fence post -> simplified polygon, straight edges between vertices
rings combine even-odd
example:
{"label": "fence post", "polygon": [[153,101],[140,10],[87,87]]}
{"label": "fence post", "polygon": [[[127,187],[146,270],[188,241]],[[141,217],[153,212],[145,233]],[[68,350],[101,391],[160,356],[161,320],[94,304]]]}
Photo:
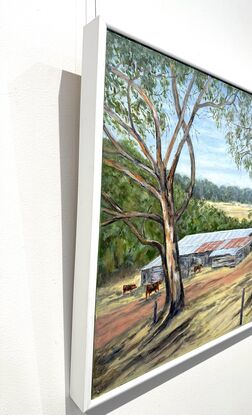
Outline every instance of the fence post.
{"label": "fence post", "polygon": [[244,308],[245,292],[245,288],[243,288],[242,291],[241,305],[240,316],[240,327],[243,323],[243,314]]}
{"label": "fence post", "polygon": [[155,325],[157,322],[157,301],[156,299],[154,303],[153,318],[153,324]]}

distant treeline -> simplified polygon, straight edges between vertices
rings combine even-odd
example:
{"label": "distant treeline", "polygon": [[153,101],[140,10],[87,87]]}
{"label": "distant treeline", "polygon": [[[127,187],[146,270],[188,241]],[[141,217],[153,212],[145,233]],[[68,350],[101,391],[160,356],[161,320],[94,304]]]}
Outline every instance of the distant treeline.
{"label": "distant treeline", "polygon": [[[208,200],[216,202],[231,202],[233,201],[243,203],[252,204],[252,189],[248,188],[242,188],[235,186],[226,186],[222,185],[218,186],[210,181],[206,179],[198,179],[195,184],[193,196],[196,199],[201,199]],[[189,178],[184,175],[176,174],[176,180],[181,186],[185,190],[188,186],[189,182]]]}

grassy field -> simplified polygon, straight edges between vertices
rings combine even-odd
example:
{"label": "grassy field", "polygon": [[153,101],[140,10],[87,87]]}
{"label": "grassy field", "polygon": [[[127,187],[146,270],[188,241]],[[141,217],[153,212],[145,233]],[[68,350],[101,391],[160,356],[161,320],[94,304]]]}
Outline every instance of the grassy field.
{"label": "grassy field", "polygon": [[249,212],[251,212],[252,210],[252,205],[239,203],[240,202],[216,202],[208,201],[208,203],[219,209],[224,211],[228,216],[236,218],[241,220],[242,219],[248,219]]}
{"label": "grassy field", "polygon": [[[140,286],[140,273],[136,273],[131,277],[126,278],[122,280],[118,280],[114,282],[110,281],[106,286],[97,288],[96,314],[97,317],[103,314],[104,312],[109,313],[115,309],[119,306],[127,304],[133,300],[131,299],[139,299],[143,294],[143,290]],[[138,288],[137,290],[134,290],[130,293],[123,295],[122,288],[124,284],[136,284]]]}
{"label": "grassy field", "polygon": [[[95,350],[93,381],[93,398],[122,384],[164,363],[188,352],[238,327],[240,313],[242,289],[246,287],[244,317],[244,324],[252,321],[252,253],[234,269],[224,268],[217,270],[205,269],[203,273],[197,274],[185,283],[186,305],[183,311],[173,319],[169,326],[161,334],[145,347],[141,348],[142,341],[152,328],[151,316],[142,320],[138,321],[125,332],[115,337],[103,347]],[[103,308],[107,303],[108,310],[113,310],[115,316],[118,309],[118,318],[123,316],[120,307],[125,307],[133,301],[137,304],[142,303],[141,308],[146,303],[143,297],[143,291],[140,287],[135,293],[124,297],[120,293],[117,300],[113,302],[112,284],[110,288],[106,288],[108,297],[105,301],[104,294],[101,288],[98,294],[103,302]],[[136,310],[135,317],[140,313]],[[119,293],[120,283],[117,287]],[[139,278],[136,274],[135,281]]]}

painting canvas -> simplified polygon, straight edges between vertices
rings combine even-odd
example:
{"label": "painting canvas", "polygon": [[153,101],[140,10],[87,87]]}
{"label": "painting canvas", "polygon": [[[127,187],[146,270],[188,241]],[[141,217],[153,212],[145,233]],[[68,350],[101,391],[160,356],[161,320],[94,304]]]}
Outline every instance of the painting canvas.
{"label": "painting canvas", "polygon": [[[252,102],[251,95],[232,86],[114,32],[107,31],[107,45],[104,108],[103,162],[102,176],[101,209],[96,304],[92,396],[97,396],[201,345],[252,319],[252,184],[250,176],[251,168]],[[243,317],[240,311],[243,298]]]}
{"label": "painting canvas", "polygon": [[245,324],[252,321],[252,140],[252,94],[112,30],[107,30],[104,93],[100,206],[99,240],[97,244],[97,256],[95,304],[91,396],[95,399],[116,388]]}

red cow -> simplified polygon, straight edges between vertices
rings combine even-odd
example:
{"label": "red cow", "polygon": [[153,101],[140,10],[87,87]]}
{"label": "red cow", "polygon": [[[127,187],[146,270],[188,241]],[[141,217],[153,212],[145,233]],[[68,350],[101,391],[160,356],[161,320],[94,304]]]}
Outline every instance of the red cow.
{"label": "red cow", "polygon": [[193,269],[194,273],[201,272],[203,266],[201,265],[203,264],[197,264],[199,265],[195,265]]}
{"label": "red cow", "polygon": [[158,292],[159,290],[160,281],[157,282],[149,284],[146,285],[146,301],[148,297],[148,293],[150,298],[150,296],[153,291]]}
{"label": "red cow", "polygon": [[123,294],[124,294],[129,291],[130,292],[135,289],[137,288],[136,284],[129,284],[127,285],[123,285]]}

